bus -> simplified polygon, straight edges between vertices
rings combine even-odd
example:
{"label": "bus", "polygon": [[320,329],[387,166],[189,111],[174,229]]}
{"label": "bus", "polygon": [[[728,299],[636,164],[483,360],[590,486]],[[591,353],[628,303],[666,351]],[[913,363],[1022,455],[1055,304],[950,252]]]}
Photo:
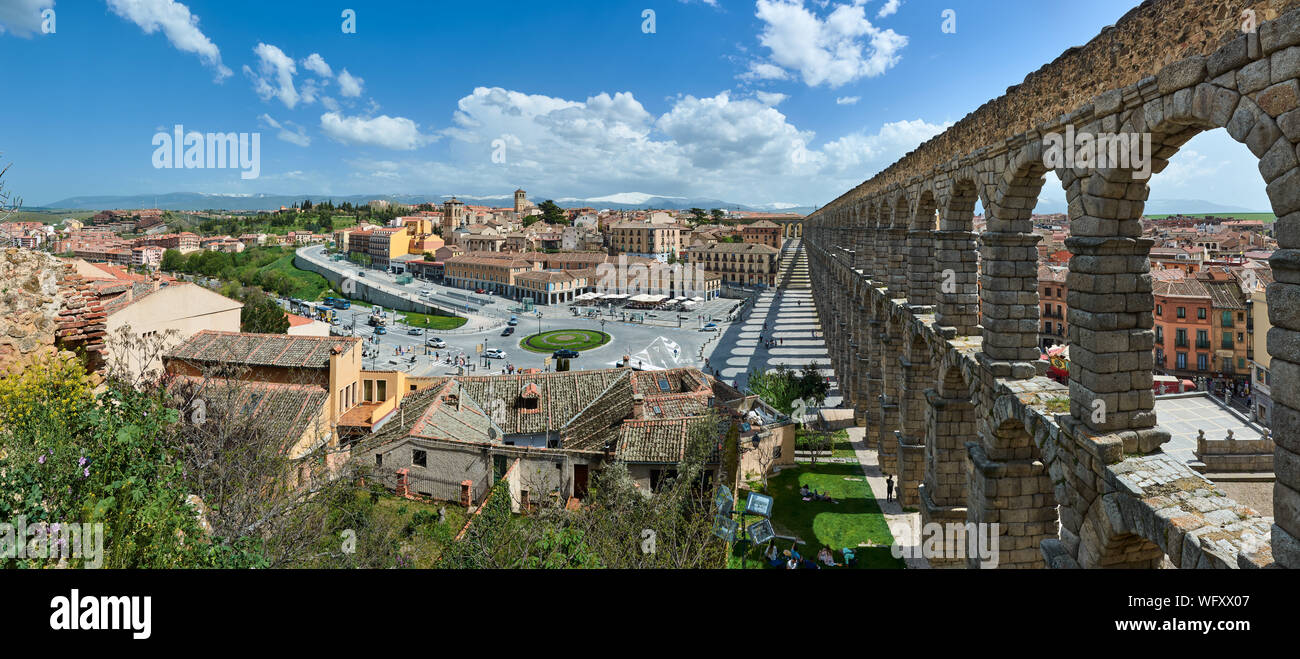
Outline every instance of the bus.
{"label": "bus", "polygon": [[351,304],[349,300],[341,298],[330,297],[326,297],[321,301],[328,306],[340,310],[345,310],[350,309]]}
{"label": "bus", "polygon": [[334,308],[329,307],[322,304],[315,307],[315,318],[332,324],[336,322],[338,317],[337,312]]}

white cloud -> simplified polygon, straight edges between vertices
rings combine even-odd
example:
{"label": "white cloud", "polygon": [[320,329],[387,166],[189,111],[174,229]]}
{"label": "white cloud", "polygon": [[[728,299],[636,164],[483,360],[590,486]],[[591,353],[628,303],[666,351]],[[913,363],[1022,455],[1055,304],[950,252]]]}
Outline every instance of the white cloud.
{"label": "white cloud", "polygon": [[345,97],[357,97],[361,95],[364,82],[362,78],[356,77],[352,75],[344,68],[339,74],[337,79],[340,87],[340,94]]}
{"label": "white cloud", "polygon": [[774,106],[778,105],[789,98],[788,94],[760,91],[755,91],[755,97],[765,105]]}
{"label": "white cloud", "polygon": [[420,133],[417,124],[410,119],[383,115],[371,118],[348,117],[336,112],[327,112],[321,116],[320,121],[322,132],[333,139],[346,144],[377,146],[397,150],[412,150],[433,140],[429,137]]}
{"label": "white cloud", "polygon": [[756,61],[751,63],[749,70],[739,76],[743,79],[750,80],[783,80],[791,78],[789,73],[780,67],[766,62],[760,62]]}
{"label": "white cloud", "polygon": [[54,6],[54,0],[6,0],[0,3],[0,35],[8,32],[20,37],[28,38],[40,31],[42,23],[42,11]]}
{"label": "white cloud", "polygon": [[[878,134],[849,136],[819,147],[814,132],[797,128],[775,105],[778,94],[740,99],[725,91],[710,97],[682,96],[671,100],[670,108],[660,116],[651,115],[631,93],[600,94],[578,101],[495,88],[478,88],[460,100],[449,130],[448,156],[443,163],[409,163],[402,184],[469,193],[483,193],[529,186],[567,192],[582,199],[632,190],[659,190],[677,194],[748,202],[812,203],[833,198],[908,152],[944,127],[920,120],[896,122],[882,127]],[[505,163],[492,162],[495,139],[505,146]]]}
{"label": "white cloud", "polygon": [[848,135],[827,144],[822,148],[828,159],[826,173],[847,176],[856,183],[867,178],[871,173],[891,164],[928,139],[946,130],[953,123],[932,124],[920,119],[885,123],[875,135],[869,135],[861,132]]}
{"label": "white cloud", "polygon": [[901,0],[888,0],[882,7],[877,14],[877,18],[882,19],[894,14],[897,12],[901,4]]}
{"label": "white cloud", "polygon": [[861,98],[857,96],[847,96],[845,97],[839,97],[835,100],[837,105],[853,105],[857,103]]}
{"label": "white cloud", "polygon": [[327,78],[332,77],[332,70],[319,53],[313,53],[301,61],[303,67],[319,76]]}
{"label": "white cloud", "polygon": [[204,64],[214,69],[218,82],[232,75],[231,70],[224,65],[218,48],[198,27],[199,18],[192,14],[186,5],[170,0],[107,0],[108,7],[118,15],[136,24],[148,35],[161,29],[168,40],[177,50],[197,54]]}
{"label": "white cloud", "polygon": [[879,76],[900,61],[899,51],[908,43],[908,38],[889,29],[876,28],[866,17],[864,6],[839,4],[823,19],[803,5],[802,0],[756,0],[757,17],[766,24],[758,41],[770,51],[769,62],[755,62],[741,77],[745,79],[766,79],[778,77],[775,71],[796,71],[806,85],[838,87],[862,78]]}
{"label": "white cloud", "polygon": [[243,71],[253,82],[255,91],[264,101],[274,97],[278,99],[289,109],[294,108],[301,98],[293,83],[296,70],[295,61],[276,46],[260,43],[253,49],[259,60],[259,67],[257,73],[245,64]]}
{"label": "white cloud", "polygon": [[301,126],[291,121],[286,121],[282,123],[264,113],[259,116],[259,120],[265,125],[279,131],[277,135],[278,139],[303,147],[309,146],[311,142],[311,138],[306,135],[305,129]]}
{"label": "white cloud", "polygon": [[334,98],[328,96],[324,96],[320,98],[323,107],[332,112],[340,112],[340,107],[338,103]]}

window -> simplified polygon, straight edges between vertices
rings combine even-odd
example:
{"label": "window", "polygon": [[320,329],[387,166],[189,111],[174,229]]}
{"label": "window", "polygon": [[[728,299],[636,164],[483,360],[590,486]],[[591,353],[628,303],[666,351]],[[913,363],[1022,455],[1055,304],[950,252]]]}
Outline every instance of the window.
{"label": "window", "polygon": [[386,384],[387,384],[385,380],[376,380],[377,402],[384,402],[386,399]]}
{"label": "window", "polygon": [[1158,344],[1163,344],[1164,339],[1163,334],[1163,326],[1155,326],[1155,342]]}
{"label": "window", "polygon": [[382,467],[383,461],[383,454],[375,454],[375,465],[378,467]]}
{"label": "window", "polygon": [[1226,310],[1221,313],[1221,327],[1233,327],[1233,315],[1231,311],[1226,311]]}
{"label": "window", "polygon": [[1185,307],[1176,307],[1176,314],[1177,318],[1186,318],[1186,312]]}
{"label": "window", "polygon": [[1202,353],[1198,353],[1197,358],[1197,370],[1203,371],[1207,370],[1208,366],[1208,355]]}
{"label": "window", "polygon": [[1198,348],[1209,348],[1209,336],[1207,330],[1197,330],[1196,340]]}
{"label": "window", "polygon": [[412,450],[412,464],[418,466],[423,467],[427,467],[427,455],[426,451],[420,450]]}
{"label": "window", "polygon": [[1155,307],[1155,312],[1157,316],[1163,315],[1162,314],[1162,305],[1158,304]]}
{"label": "window", "polygon": [[1238,358],[1237,363],[1238,361],[1238,368],[1240,368],[1244,369],[1246,366],[1246,360],[1243,358]]}
{"label": "window", "polygon": [[1187,337],[1185,329],[1180,328],[1176,330],[1175,343],[1177,347],[1187,347]]}
{"label": "window", "polygon": [[373,395],[373,380],[365,380],[363,384],[364,400],[366,402],[370,402],[374,400]]}
{"label": "window", "polygon": [[1176,368],[1181,369],[1187,369],[1187,353],[1183,352],[1177,352],[1176,355]]}
{"label": "window", "polygon": [[1206,319],[1206,309],[1202,307],[1197,309],[1197,318],[1202,320]]}

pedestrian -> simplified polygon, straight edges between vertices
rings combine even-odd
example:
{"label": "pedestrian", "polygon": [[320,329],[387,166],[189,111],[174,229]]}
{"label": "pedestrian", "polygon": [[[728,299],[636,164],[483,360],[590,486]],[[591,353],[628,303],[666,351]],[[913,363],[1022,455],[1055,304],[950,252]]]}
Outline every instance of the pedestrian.
{"label": "pedestrian", "polygon": [[894,488],[894,482],[892,474],[887,477],[886,483],[887,491],[887,502],[892,501],[892,499]]}

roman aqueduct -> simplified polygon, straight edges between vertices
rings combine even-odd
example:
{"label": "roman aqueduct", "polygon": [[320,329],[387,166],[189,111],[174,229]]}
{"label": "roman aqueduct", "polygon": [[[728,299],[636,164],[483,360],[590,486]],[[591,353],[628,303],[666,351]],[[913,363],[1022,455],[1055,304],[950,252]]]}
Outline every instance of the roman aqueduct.
{"label": "roman aqueduct", "polygon": [[[899,475],[903,505],[919,508],[923,521],[999,522],[1001,567],[1158,567],[1167,560],[1178,568],[1300,566],[1300,149],[1300,1],[1148,0],[1082,47],[1070,50],[895,163],[811,215],[804,225],[818,310],[842,392],[878,451],[883,471]],[[1275,281],[1268,289],[1275,453],[1274,518],[1270,520],[1218,493],[1212,483],[1160,450],[1170,435],[1158,426],[1152,393],[1153,299],[1148,254],[1153,241],[1142,237],[1139,222],[1149,187],[1132,165],[1053,167],[1066,192],[1070,220],[1068,294],[1071,371],[1068,388],[1042,376],[1038,369],[1037,240],[1030,218],[1048,169],[1043,143],[1071,127],[1076,134],[1150,134],[1156,177],[1180,147],[1203,130],[1223,129],[1255,155],[1274,211],[1280,249],[1270,258]],[[977,200],[986,216],[985,231],[973,234],[972,219]],[[1068,413],[1049,403],[1069,397]]]}

